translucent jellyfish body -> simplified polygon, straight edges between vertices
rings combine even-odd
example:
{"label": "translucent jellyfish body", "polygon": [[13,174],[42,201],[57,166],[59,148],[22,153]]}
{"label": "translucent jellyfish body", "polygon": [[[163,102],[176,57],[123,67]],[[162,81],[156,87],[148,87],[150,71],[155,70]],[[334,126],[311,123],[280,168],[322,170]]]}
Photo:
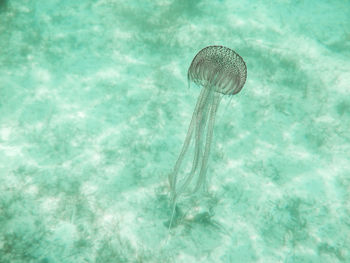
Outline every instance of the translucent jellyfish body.
{"label": "translucent jellyfish body", "polygon": [[[221,99],[223,95],[233,95],[238,93],[243,87],[245,83],[247,75],[246,65],[243,59],[234,51],[228,48],[221,46],[208,46],[197,53],[192,62],[188,70],[188,86],[193,82],[202,88],[193,113],[191,122],[180,154],[172,172],[169,176],[169,181],[174,209],[179,196],[184,193],[194,194],[203,184],[206,179],[206,175],[216,113]],[[190,170],[186,172],[182,173],[185,157],[189,150],[192,140],[194,140],[194,145],[192,163]]]}

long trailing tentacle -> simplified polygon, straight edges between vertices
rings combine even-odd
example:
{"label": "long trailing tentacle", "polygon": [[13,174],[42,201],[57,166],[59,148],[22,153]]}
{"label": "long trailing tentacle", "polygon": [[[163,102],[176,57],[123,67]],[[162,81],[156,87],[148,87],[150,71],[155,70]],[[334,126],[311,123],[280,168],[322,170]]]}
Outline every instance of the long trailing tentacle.
{"label": "long trailing tentacle", "polygon": [[195,193],[200,188],[204,181],[206,177],[207,167],[208,160],[211,146],[213,131],[215,120],[216,112],[218,108],[221,98],[220,94],[215,93],[214,96],[213,102],[211,105],[207,131],[206,138],[206,142],[202,161],[200,171],[198,177],[197,183],[192,193]]}
{"label": "long trailing tentacle", "polygon": [[194,112],[192,116],[191,122],[189,126],[187,134],[180,154],[177,160],[172,173],[170,174],[169,175],[169,181],[171,192],[173,202],[175,202],[176,197],[177,195],[176,191],[177,181],[177,176],[181,167],[182,163],[187,152],[193,136],[193,132],[196,126],[197,118],[197,114],[198,110],[201,106],[206,97],[206,96],[203,95],[207,92],[203,88],[202,90],[196,104]]}
{"label": "long trailing tentacle", "polygon": [[200,107],[198,107],[196,114],[197,118],[195,130],[195,142],[194,157],[191,170],[188,176],[184,179],[184,183],[182,184],[180,189],[177,191],[177,195],[181,195],[186,189],[191,182],[194,176],[198,171],[202,158],[203,147],[202,136],[204,132],[208,118],[209,105],[211,104],[212,94],[211,90],[207,89],[203,96]]}
{"label": "long trailing tentacle", "polygon": [[[203,128],[204,130],[207,122],[209,106],[212,103],[208,103],[208,99],[211,99],[212,95],[213,95],[211,90],[203,88],[199,96],[191,121],[180,155],[175,165],[174,170],[169,176],[169,181],[171,189],[172,199],[172,213],[169,225],[169,231],[171,227],[174,219],[177,199],[186,188],[192,179],[194,175],[198,170],[199,162],[201,161],[202,157],[201,158],[202,153],[201,134],[203,134]],[[185,180],[185,182],[177,192],[177,176],[181,167],[181,165],[188,150],[191,141],[193,136],[193,132],[194,128],[196,131],[195,154],[190,174]]]}
{"label": "long trailing tentacle", "polygon": [[[177,163],[175,164],[174,173],[176,168],[176,173],[179,171],[181,164],[189,146],[190,140],[185,145],[187,138],[192,139],[192,133],[189,137],[189,132],[193,133],[193,129],[196,129],[195,155],[190,174],[186,178],[180,189],[176,192],[176,187],[177,181],[174,182],[172,213],[169,225],[169,231],[171,227],[174,219],[177,199],[186,189],[192,180],[198,169],[200,164],[200,169],[196,185],[192,193],[195,193],[200,187],[205,179],[212,138],[216,112],[220,102],[221,96],[213,92],[208,89],[206,92],[201,92],[200,96],[197,103],[195,111],[193,115],[189,130],[184,145]],[[201,136],[205,128],[208,117],[209,114],[208,128],[207,128],[205,146],[203,156],[202,155],[202,149]],[[175,174],[175,181],[177,175]]]}

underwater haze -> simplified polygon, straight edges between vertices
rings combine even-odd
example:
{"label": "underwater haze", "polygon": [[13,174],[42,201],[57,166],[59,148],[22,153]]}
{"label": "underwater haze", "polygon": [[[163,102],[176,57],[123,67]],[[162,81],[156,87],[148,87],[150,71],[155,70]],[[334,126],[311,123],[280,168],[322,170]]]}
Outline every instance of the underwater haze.
{"label": "underwater haze", "polygon": [[[145,262],[194,263],[201,262],[248,263],[252,262],[315,263],[350,262],[350,0],[282,0],[274,1],[192,0],[0,0],[0,263],[28,263]],[[196,194],[178,200],[171,224],[173,206],[168,178],[180,153],[200,90],[198,86],[187,87],[187,70],[198,51],[209,45],[221,45],[236,51],[247,64],[247,80],[242,90],[234,96],[224,96],[217,112],[204,189]]]}

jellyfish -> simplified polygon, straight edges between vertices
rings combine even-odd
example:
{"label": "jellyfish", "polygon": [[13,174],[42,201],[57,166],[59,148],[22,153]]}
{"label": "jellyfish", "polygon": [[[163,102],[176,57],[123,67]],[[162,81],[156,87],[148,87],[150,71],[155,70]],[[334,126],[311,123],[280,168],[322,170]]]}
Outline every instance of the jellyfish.
{"label": "jellyfish", "polygon": [[[188,70],[188,87],[193,82],[197,85],[202,88],[194,110],[185,140],[181,151],[173,170],[169,175],[169,180],[171,197],[173,204],[173,216],[177,199],[184,193],[193,194],[197,192],[205,182],[209,156],[213,134],[214,123],[217,110],[223,95],[233,95],[238,93],[243,87],[245,83],[247,75],[246,65],[242,57],[232,50],[223,46],[208,46],[198,52],[194,58]],[[182,176],[178,175],[184,164],[185,157],[192,141],[194,141],[193,160],[188,173]],[[169,227],[171,227],[172,218]]]}

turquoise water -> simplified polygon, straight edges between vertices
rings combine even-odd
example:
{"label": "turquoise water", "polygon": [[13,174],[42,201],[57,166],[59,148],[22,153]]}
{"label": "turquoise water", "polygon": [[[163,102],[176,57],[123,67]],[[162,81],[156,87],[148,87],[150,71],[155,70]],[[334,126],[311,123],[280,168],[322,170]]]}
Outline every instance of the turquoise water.
{"label": "turquoise water", "polygon": [[[103,0],[67,1],[1,0],[0,5],[0,262],[37,262],[41,263],[72,262],[298,262],[350,262],[350,0],[330,1],[267,1]],[[242,91],[231,98],[223,98],[217,115],[206,183],[206,191],[178,202],[173,228],[167,230],[172,211],[168,181],[168,177],[180,152],[199,92],[198,88],[187,89],[187,70],[195,54],[207,45],[225,45],[240,54],[247,64],[248,78]]]}

